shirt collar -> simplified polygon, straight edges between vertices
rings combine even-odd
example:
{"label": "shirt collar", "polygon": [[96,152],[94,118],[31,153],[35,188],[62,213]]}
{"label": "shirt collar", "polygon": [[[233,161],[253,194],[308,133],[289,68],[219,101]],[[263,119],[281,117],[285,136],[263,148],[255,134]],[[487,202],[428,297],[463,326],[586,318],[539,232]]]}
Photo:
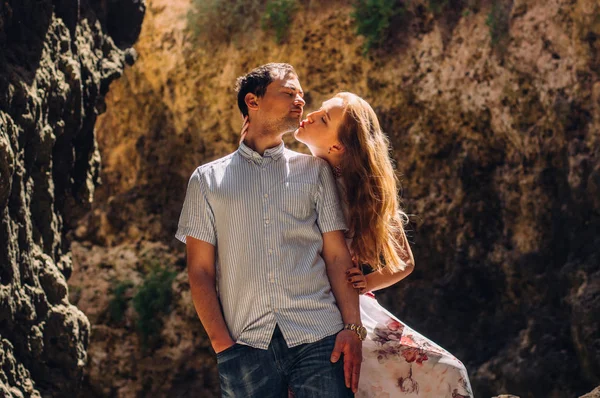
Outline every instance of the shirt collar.
{"label": "shirt collar", "polygon": [[278,160],[282,155],[284,151],[284,145],[283,140],[278,146],[271,148],[267,149],[262,156],[260,154],[249,147],[243,142],[241,142],[238,151],[242,156],[248,160],[254,161],[260,163],[267,158],[271,158],[273,160]]}

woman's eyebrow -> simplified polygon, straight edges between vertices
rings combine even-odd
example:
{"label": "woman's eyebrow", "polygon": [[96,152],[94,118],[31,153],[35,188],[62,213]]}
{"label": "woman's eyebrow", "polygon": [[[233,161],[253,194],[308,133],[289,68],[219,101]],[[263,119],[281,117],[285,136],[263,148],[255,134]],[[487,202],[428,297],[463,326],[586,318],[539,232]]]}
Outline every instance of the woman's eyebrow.
{"label": "woman's eyebrow", "polygon": [[327,112],[328,111],[322,108],[320,108],[319,111],[324,111],[325,114],[328,120],[331,120],[331,117],[330,114]]}

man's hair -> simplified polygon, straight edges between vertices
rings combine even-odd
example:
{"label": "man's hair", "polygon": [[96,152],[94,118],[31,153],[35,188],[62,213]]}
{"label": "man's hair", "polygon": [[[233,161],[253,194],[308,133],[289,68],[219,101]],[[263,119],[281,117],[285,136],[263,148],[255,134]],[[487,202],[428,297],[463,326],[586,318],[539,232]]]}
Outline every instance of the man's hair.
{"label": "man's hair", "polygon": [[284,63],[268,63],[254,69],[247,74],[237,78],[235,89],[237,93],[237,98],[238,106],[243,116],[248,116],[248,108],[245,102],[245,97],[248,93],[252,93],[259,97],[264,97],[268,85],[275,79],[285,77],[291,74],[298,76],[291,65]]}

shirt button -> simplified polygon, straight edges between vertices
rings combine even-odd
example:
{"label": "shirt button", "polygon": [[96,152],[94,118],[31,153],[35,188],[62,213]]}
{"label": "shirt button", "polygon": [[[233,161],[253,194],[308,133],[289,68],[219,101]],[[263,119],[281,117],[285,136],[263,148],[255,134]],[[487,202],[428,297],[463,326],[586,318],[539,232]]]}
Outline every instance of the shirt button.
{"label": "shirt button", "polygon": [[268,198],[268,194],[265,193],[264,196],[266,198]]}
{"label": "shirt button", "polygon": [[266,221],[265,219],[265,224],[269,224],[269,219],[267,219]]}
{"label": "shirt button", "polygon": [[269,254],[272,254],[273,252],[272,248],[271,250],[270,248],[268,251]]}

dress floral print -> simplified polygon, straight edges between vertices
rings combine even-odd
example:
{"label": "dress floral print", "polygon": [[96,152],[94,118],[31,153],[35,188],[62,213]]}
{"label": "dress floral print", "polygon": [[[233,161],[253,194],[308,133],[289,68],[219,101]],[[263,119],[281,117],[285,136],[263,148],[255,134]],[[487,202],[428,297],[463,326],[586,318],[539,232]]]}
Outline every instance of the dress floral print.
{"label": "dress floral print", "polygon": [[361,319],[368,332],[367,337],[363,344],[363,360],[357,398],[417,397],[422,398],[472,398],[473,394],[465,367],[457,358],[441,347],[412,329],[392,315],[389,311],[380,306],[373,294],[368,293],[360,297]]}
{"label": "dress floral print", "polygon": [[[409,327],[380,305],[371,292],[360,296],[360,308],[361,320],[368,332],[362,348],[363,359],[356,398],[474,398],[465,366],[449,352]],[[346,191],[342,178],[336,180],[340,198],[346,198]],[[347,202],[342,199],[342,208],[347,220],[349,216]],[[347,239],[348,248],[351,248],[351,239]]]}

